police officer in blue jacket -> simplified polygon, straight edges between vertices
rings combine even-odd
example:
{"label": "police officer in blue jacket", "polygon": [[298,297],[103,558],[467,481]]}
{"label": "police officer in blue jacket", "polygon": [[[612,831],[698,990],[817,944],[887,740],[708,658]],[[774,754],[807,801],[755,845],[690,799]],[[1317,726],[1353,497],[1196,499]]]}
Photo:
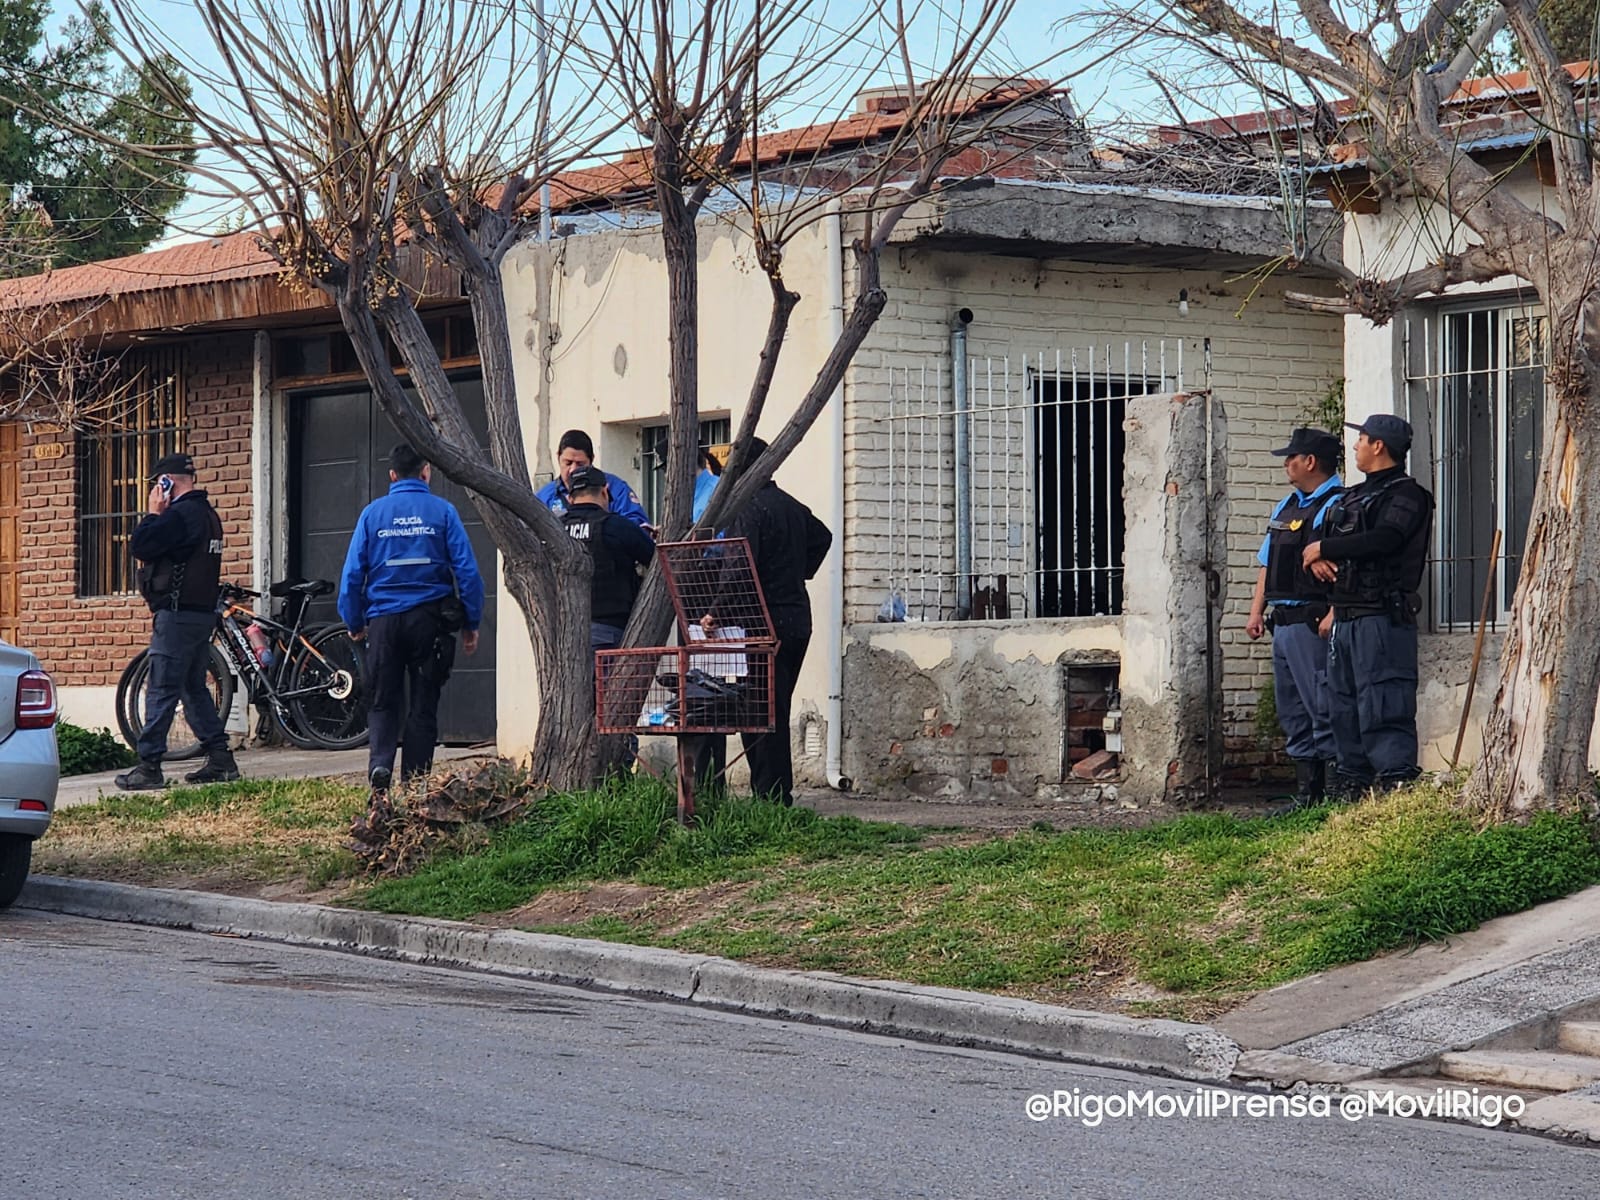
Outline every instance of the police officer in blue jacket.
{"label": "police officer in blue jacket", "polygon": [[591,580],[591,649],[596,650],[620,648],[628,621],[642,581],[637,568],[648,566],[655,554],[655,543],[637,526],[615,512],[607,511],[607,475],[595,467],[578,467],[569,477],[571,504],[562,518],[570,538],[584,546],[594,562]]}
{"label": "police officer in blue jacket", "polygon": [[[455,628],[465,628],[461,647],[468,656],[476,652],[484,602],[484,588],[472,548],[455,507],[429,492],[430,467],[410,445],[401,443],[390,453],[389,494],[370,503],[360,515],[341,575],[338,608],[353,637],[366,642],[369,697],[369,781],[376,798],[387,792],[393,775],[397,746],[403,739],[402,778],[409,779],[430,771],[437,738],[437,712],[441,688],[453,663]],[[409,702],[401,736],[401,707],[409,684]]]}
{"label": "police officer in blue jacket", "polygon": [[[557,462],[559,476],[539,489],[536,497],[558,517],[565,515],[571,503],[570,479],[575,470],[592,467],[595,457],[593,443],[586,431],[574,429],[564,433],[559,441]],[[647,513],[625,480],[606,472],[609,497],[609,511],[627,519],[648,532],[654,532]]]}
{"label": "police officer in blue jacket", "polygon": [[1343,798],[1354,798],[1370,788],[1388,789],[1402,785],[1419,776],[1417,721],[1419,591],[1430,542],[1434,510],[1433,496],[1406,471],[1405,462],[1413,441],[1412,426],[1396,414],[1376,414],[1349,428],[1359,431],[1352,456],[1366,479],[1343,494],[1327,511],[1321,537],[1303,550],[1303,564],[1330,585],[1334,619],[1328,662],[1331,724],[1337,749],[1337,772],[1332,789]]}
{"label": "police officer in blue jacket", "polygon": [[1294,429],[1287,445],[1271,452],[1284,460],[1285,473],[1293,489],[1274,508],[1257,558],[1260,564],[1246,633],[1253,641],[1271,629],[1275,698],[1278,718],[1286,739],[1286,751],[1296,766],[1296,786],[1292,809],[1320,803],[1325,796],[1327,764],[1337,757],[1328,711],[1326,669],[1330,587],[1302,565],[1303,551],[1322,526],[1328,507],[1343,487],[1336,468],[1341,447],[1337,438],[1325,431],[1303,427]]}

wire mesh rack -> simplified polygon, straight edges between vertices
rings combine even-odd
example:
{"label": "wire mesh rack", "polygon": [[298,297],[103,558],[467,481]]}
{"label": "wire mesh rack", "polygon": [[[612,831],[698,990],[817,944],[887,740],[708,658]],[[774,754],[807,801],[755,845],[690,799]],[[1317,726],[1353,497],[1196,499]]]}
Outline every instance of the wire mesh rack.
{"label": "wire mesh rack", "polygon": [[736,538],[658,544],[657,557],[677,618],[677,645],[599,651],[595,657],[596,726],[602,734],[663,735],[677,737],[677,782],[679,817],[687,822],[694,814],[694,738],[739,733],[770,733],[775,725],[774,665],[778,646],[747,540]]}

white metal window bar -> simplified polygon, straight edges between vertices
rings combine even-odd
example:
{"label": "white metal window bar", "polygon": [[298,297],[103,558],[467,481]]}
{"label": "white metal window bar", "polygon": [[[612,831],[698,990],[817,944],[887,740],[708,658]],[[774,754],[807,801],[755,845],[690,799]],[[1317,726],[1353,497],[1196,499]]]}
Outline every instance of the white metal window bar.
{"label": "white metal window bar", "polygon": [[889,564],[886,615],[918,621],[948,620],[957,617],[958,578],[955,557],[955,419],[970,419],[969,460],[965,465],[972,496],[972,619],[1117,615],[1121,612],[1123,563],[1123,416],[1128,396],[1182,391],[1182,342],[1127,342],[1037,352],[1024,359],[975,356],[969,360],[968,392],[959,408],[948,394],[947,364],[942,359],[889,369],[887,543]]}
{"label": "white metal window bar", "polygon": [[1504,530],[1491,617],[1496,626],[1505,620],[1514,594],[1536,483],[1547,408],[1544,402],[1548,328],[1543,312],[1524,305],[1443,309],[1405,322],[1404,334],[1407,383],[1421,395],[1421,417],[1428,433],[1429,462],[1411,464],[1412,473],[1432,482],[1436,503],[1434,542],[1428,578],[1432,588],[1431,625],[1437,629],[1469,628],[1476,620],[1487,577],[1494,530]]}

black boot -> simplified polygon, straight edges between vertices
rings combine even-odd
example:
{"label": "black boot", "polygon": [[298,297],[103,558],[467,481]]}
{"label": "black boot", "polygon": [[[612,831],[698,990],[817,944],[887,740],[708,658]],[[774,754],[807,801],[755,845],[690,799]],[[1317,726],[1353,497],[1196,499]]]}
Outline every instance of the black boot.
{"label": "black boot", "polygon": [[1326,797],[1324,762],[1320,759],[1296,759],[1295,763],[1296,771],[1296,789],[1294,804],[1296,808],[1307,808],[1322,803]]}
{"label": "black boot", "polygon": [[115,784],[119,789],[132,791],[145,790],[159,790],[166,786],[166,782],[159,762],[141,761],[137,766],[128,772],[115,777]]}
{"label": "black boot", "polygon": [[184,778],[189,784],[205,784],[238,780],[241,776],[232,752],[226,746],[219,749],[208,750],[205,762],[200,768],[186,774]]}

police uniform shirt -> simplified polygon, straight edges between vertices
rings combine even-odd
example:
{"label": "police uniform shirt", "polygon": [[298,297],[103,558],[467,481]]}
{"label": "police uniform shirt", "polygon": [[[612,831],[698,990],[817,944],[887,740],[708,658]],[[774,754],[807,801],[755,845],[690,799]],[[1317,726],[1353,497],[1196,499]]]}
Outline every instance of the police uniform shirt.
{"label": "police uniform shirt", "polygon": [[[1296,489],[1277,503],[1268,519],[1275,522],[1291,499],[1297,499],[1302,507],[1321,498],[1331,502],[1332,494],[1343,487],[1340,475],[1336,473],[1310,493]],[[1263,539],[1257,556],[1260,566],[1264,568],[1269,564],[1270,531]],[[1313,519],[1313,528],[1321,528],[1329,505],[1325,502],[1318,507]],[[1307,601],[1291,599],[1272,600],[1273,605],[1301,605]]]}

